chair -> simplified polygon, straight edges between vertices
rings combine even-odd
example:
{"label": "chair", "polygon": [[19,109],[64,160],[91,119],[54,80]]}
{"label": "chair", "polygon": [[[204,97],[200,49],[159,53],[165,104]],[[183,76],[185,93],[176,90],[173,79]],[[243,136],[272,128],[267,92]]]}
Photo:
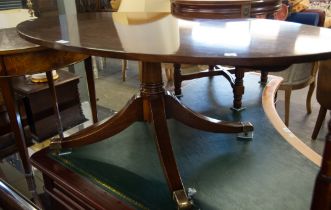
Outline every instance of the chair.
{"label": "chair", "polygon": [[[267,4],[266,1],[242,1],[238,2],[222,1],[213,0],[215,1],[179,0],[172,0],[172,13],[177,16],[184,18],[212,18],[217,19],[240,18],[247,18],[251,17],[260,18],[265,18],[270,16],[280,7],[280,1],[269,1]],[[226,66],[209,66],[209,68],[204,71],[199,71],[188,74],[181,74],[181,66],[177,64],[174,67],[174,91],[176,96],[181,96],[181,85],[182,81],[206,77],[210,77],[218,75],[222,75],[230,84],[233,89],[234,98],[233,103],[233,110],[239,111],[242,110],[242,96],[244,92],[243,80],[245,69]]]}
{"label": "chair", "polygon": [[319,70],[317,80],[316,98],[321,107],[320,108],[317,120],[314,129],[312,136],[313,141],[317,138],[318,134],[326,115],[327,111],[327,110],[331,110],[331,99],[330,95],[331,91],[331,87],[330,83],[331,79],[331,60],[326,60],[328,61],[320,61]]}
{"label": "chair", "polygon": [[285,70],[280,72],[273,72],[272,75],[283,77],[284,79],[282,83],[279,88],[279,90],[285,90],[285,125],[289,127],[290,104],[290,99],[292,91],[293,90],[301,89],[309,85],[309,88],[306,100],[306,105],[307,113],[311,113],[311,99],[313,92],[315,88],[316,73],[318,69],[317,61],[313,63],[308,63],[294,64]]}
{"label": "chair", "polygon": [[[280,72],[273,72],[272,75],[280,76],[284,78],[284,82],[280,85],[279,90],[285,90],[285,125],[289,127],[290,103],[290,99],[292,90],[301,89],[309,85],[309,88],[306,100],[306,105],[307,113],[311,113],[311,99],[313,92],[315,88],[316,75],[318,68],[317,62],[312,63],[308,63],[294,64],[289,67],[285,70]],[[318,12],[305,12],[303,13],[294,13],[287,17],[286,21],[294,22],[318,26],[318,24],[322,24],[320,20],[320,16]]]}

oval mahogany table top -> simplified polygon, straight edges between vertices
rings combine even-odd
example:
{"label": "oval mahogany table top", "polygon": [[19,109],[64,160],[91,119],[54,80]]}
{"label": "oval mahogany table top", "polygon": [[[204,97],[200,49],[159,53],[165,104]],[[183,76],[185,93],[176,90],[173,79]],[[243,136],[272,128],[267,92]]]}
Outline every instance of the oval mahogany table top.
{"label": "oval mahogany table top", "polygon": [[331,30],[317,27],[282,21],[261,19],[226,19],[222,20],[202,19],[183,20],[168,13],[84,13],[86,14],[54,16],[46,17],[24,22],[17,26],[18,33],[24,38],[36,44],[60,50],[71,51],[102,56],[152,62],[161,62],[203,64],[223,64],[246,67],[265,67],[285,65],[302,62],[331,58]]}

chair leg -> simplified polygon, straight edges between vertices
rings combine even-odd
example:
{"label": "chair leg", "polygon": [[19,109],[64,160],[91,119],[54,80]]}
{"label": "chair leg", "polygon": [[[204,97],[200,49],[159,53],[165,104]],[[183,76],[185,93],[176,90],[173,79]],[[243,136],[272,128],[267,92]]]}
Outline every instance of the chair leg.
{"label": "chair leg", "polygon": [[275,108],[277,106],[278,94],[278,89],[275,94],[274,101]]}
{"label": "chair leg", "polygon": [[321,127],[326,115],[327,109],[321,106],[319,112],[318,116],[314,129],[312,136],[313,141],[314,140],[316,139]]}
{"label": "chair leg", "polygon": [[174,74],[174,69],[170,67],[171,68],[166,67],[165,70],[166,75],[167,79],[167,81],[171,81],[175,78],[173,76]]}
{"label": "chair leg", "polygon": [[290,99],[292,90],[290,89],[286,89],[285,92],[285,124],[288,128],[289,124],[289,123],[290,107]]}
{"label": "chair leg", "polygon": [[126,60],[122,60],[122,81],[125,81],[126,79],[126,75],[127,65],[128,61]]}
{"label": "chair leg", "polygon": [[309,115],[312,111],[311,106],[311,101],[312,95],[314,91],[315,87],[315,81],[310,84],[306,100],[306,106],[307,112]]}

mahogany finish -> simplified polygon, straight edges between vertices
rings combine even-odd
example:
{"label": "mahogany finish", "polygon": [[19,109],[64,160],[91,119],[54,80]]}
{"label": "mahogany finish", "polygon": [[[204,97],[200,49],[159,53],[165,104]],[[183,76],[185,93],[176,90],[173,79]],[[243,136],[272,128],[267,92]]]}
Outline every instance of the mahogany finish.
{"label": "mahogany finish", "polygon": [[329,120],[328,127],[328,131],[329,131],[326,137],[326,141],[323,156],[321,168],[316,178],[313,197],[312,202],[311,209],[316,210],[329,210],[331,207],[331,153],[331,120]]}
{"label": "mahogany finish", "polygon": [[[317,209],[325,210],[331,208],[331,145],[331,120],[329,120],[328,127],[329,131],[326,137],[325,147],[324,148],[322,164],[318,175],[316,179],[315,187],[314,191],[315,191],[313,199],[312,208]],[[316,98],[320,105],[320,109],[319,113],[312,136],[312,139],[316,139],[317,136],[325,117],[328,110],[331,110],[330,90],[331,90],[330,82],[331,74],[331,60],[319,62],[319,70],[317,79],[317,83]]]}
{"label": "mahogany finish", "polygon": [[25,40],[20,38],[17,34],[16,28],[7,28],[5,29],[0,29],[0,37],[2,38],[0,41],[1,48],[0,53],[0,55],[4,55],[15,54],[24,52],[28,51],[29,52],[33,51],[37,51],[43,48],[43,47],[37,45],[26,41]]}
{"label": "mahogany finish", "polygon": [[[38,198],[35,190],[36,188],[31,166],[29,162],[29,157],[26,148],[26,142],[23,130],[20,116],[12,88],[10,77],[49,71],[54,69],[59,68],[84,60],[90,56],[79,53],[75,53],[53,50],[45,48],[35,44],[33,44],[24,40],[18,36],[15,28],[6,28],[4,29],[0,29],[0,88],[3,95],[4,103],[6,106],[8,112],[11,128],[13,132],[18,150],[22,161],[28,187],[38,204]],[[91,111],[96,113],[96,109]]]}
{"label": "mahogany finish", "polygon": [[[47,148],[35,154],[31,159],[32,164],[41,171],[45,172],[43,176],[45,186],[45,190],[51,197],[52,204],[53,209],[105,209],[128,210],[132,210],[133,208],[128,207],[125,203],[104,190],[96,186],[89,180],[76,173],[75,173],[59,164],[59,163],[48,156],[49,151]],[[66,199],[69,197],[74,198],[70,200]]]}
{"label": "mahogany finish", "polygon": [[6,177],[2,177],[0,180],[0,205],[2,209],[21,210],[27,210],[25,209],[34,210],[40,210],[42,209],[36,206],[29,200],[23,196],[16,190],[3,180]]}
{"label": "mahogany finish", "polygon": [[[66,30],[65,25],[61,25],[58,17],[47,17],[22,23],[17,26],[20,35],[31,42],[55,49],[101,56],[143,61],[142,80],[140,93],[136,96],[119,112],[113,117],[64,139],[63,143],[57,140],[52,143],[52,147],[74,147],[96,142],[120,132],[134,122],[143,120],[152,124],[160,158],[169,187],[172,192],[179,208],[187,208],[190,204],[179,175],[173,154],[166,122],[167,117],[174,118],[189,126],[208,131],[217,132],[244,132],[253,131],[251,123],[231,123],[201,116],[186,108],[173,96],[165,92],[162,81],[161,72],[161,62],[168,63],[183,63],[215,65],[220,64],[231,65],[243,70],[248,69],[263,69],[269,71],[280,71],[292,63],[301,62],[307,62],[331,57],[331,46],[329,42],[331,35],[331,30],[293,23],[271,20],[255,19],[218,20],[206,19],[184,20],[167,13],[89,13],[69,16],[61,16],[61,18],[74,23],[78,30],[73,30],[69,37],[63,30]],[[237,75],[239,87],[242,81],[243,72],[238,71]],[[161,31],[164,27],[167,31],[166,35]]]}
{"label": "mahogany finish", "polygon": [[[282,1],[280,0],[263,0],[261,1],[255,0],[197,0],[172,0],[171,8],[173,13],[182,17],[198,17],[221,18],[237,18],[245,16],[246,17],[255,17],[261,15],[272,14],[280,8]],[[248,14],[244,14],[244,10],[243,12],[241,7],[246,5],[248,6]]]}
{"label": "mahogany finish", "polygon": [[[184,20],[167,13],[86,13],[77,15],[61,16],[71,22],[77,21],[77,27],[80,31],[73,31],[72,35],[73,41],[68,40],[67,35],[61,32],[61,26],[57,16],[41,18],[19,24],[17,28],[19,35],[29,41],[43,46],[60,50],[84,53],[108,57],[121,58],[151,62],[202,64],[216,65],[221,63],[238,67],[248,67],[256,69],[266,68],[270,71],[276,71],[293,63],[313,61],[317,59],[328,59],[331,55],[331,47],[328,43],[331,33],[329,29],[288,22],[263,19],[250,19],[218,20],[206,19]],[[166,31],[173,32],[165,35],[173,41],[165,39],[151,44],[151,37],[160,37],[163,33],[154,29],[168,27]],[[130,33],[143,26],[145,30],[139,30],[139,35]],[[172,43],[171,49],[165,46]],[[60,40],[70,41],[62,44]],[[208,32],[220,32],[214,35]],[[149,46],[147,50],[141,46]],[[79,41],[73,39],[79,36]],[[138,21],[135,19],[143,19]]]}
{"label": "mahogany finish", "polygon": [[[255,1],[239,0],[173,0],[171,6],[172,13],[178,17],[187,18],[205,18],[218,19],[235,18],[264,17],[272,16],[274,12],[280,9],[282,2],[279,0]],[[234,96],[233,109],[238,111],[243,109],[241,106],[241,99],[244,93],[244,87],[241,83],[242,78],[236,78],[231,75],[243,70],[229,70],[220,66],[220,68],[209,67],[209,71],[200,72],[187,74],[188,75],[182,75],[179,67],[174,66],[174,91],[176,96],[181,96],[181,81],[200,78],[208,76],[209,77],[217,75],[222,75],[228,80],[233,89]]]}
{"label": "mahogany finish", "polygon": [[[23,76],[12,78],[13,91],[21,98],[23,103],[21,107],[25,111],[33,138],[38,142],[47,138],[49,138],[57,134],[57,129],[55,126],[55,118],[51,103],[44,103],[52,100],[51,96],[49,93],[49,87],[47,82],[43,83],[34,83],[30,80]],[[78,85],[80,77],[70,72],[62,70],[56,70],[59,77],[54,83],[56,87],[56,91],[58,94],[59,108],[61,112],[62,123],[65,129],[84,122],[86,119],[82,112],[81,106],[81,102],[78,90]],[[24,112],[20,114],[24,116]]]}
{"label": "mahogany finish", "polygon": [[[24,132],[17,104],[16,105],[15,99],[12,88],[10,79],[4,77],[0,77],[0,87],[4,99],[4,103],[7,109],[8,114],[10,122],[11,131],[14,133],[15,141],[22,163],[25,174],[26,181],[28,186],[28,190],[30,191],[38,203],[38,199],[34,177],[32,172],[32,168],[29,161],[29,156],[26,148],[27,148]],[[0,55],[0,73],[7,69],[3,61],[3,57]]]}

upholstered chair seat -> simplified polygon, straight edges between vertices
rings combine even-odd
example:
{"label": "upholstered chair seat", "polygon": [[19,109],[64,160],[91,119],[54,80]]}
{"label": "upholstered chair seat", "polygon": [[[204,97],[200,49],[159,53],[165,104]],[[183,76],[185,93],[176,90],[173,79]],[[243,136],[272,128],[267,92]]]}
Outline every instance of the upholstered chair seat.
{"label": "upholstered chair seat", "polygon": [[283,79],[282,85],[289,85],[287,84],[296,85],[308,82],[310,79],[311,73],[312,75],[311,71],[313,67],[313,63],[303,63],[299,64],[294,64],[290,66],[290,67],[283,71],[279,72],[272,73],[273,75],[277,75],[278,76],[283,77],[284,81]]}
{"label": "upholstered chair seat", "polygon": [[[285,125],[289,127],[290,103],[291,91],[294,90],[303,88],[309,85],[309,88],[306,100],[306,105],[307,113],[311,113],[311,99],[313,92],[315,88],[316,75],[318,68],[318,62],[312,63],[306,63],[294,64],[289,67],[285,70],[280,72],[270,73],[273,75],[280,76],[284,79],[279,89],[285,91]],[[305,11],[307,12],[293,13],[287,17],[286,21],[295,22],[303,24],[311,25],[316,26],[321,26],[322,22],[324,21],[324,17],[320,11],[309,11],[311,12]]]}
{"label": "upholstered chair seat", "polygon": [[290,99],[292,90],[301,89],[309,85],[309,88],[306,100],[306,105],[307,113],[311,113],[311,99],[313,92],[315,88],[316,73],[318,69],[317,62],[312,63],[306,63],[294,64],[285,70],[280,72],[273,72],[270,74],[281,77],[284,79],[282,83],[279,88],[279,90],[285,90],[285,125],[289,127],[290,104]]}

